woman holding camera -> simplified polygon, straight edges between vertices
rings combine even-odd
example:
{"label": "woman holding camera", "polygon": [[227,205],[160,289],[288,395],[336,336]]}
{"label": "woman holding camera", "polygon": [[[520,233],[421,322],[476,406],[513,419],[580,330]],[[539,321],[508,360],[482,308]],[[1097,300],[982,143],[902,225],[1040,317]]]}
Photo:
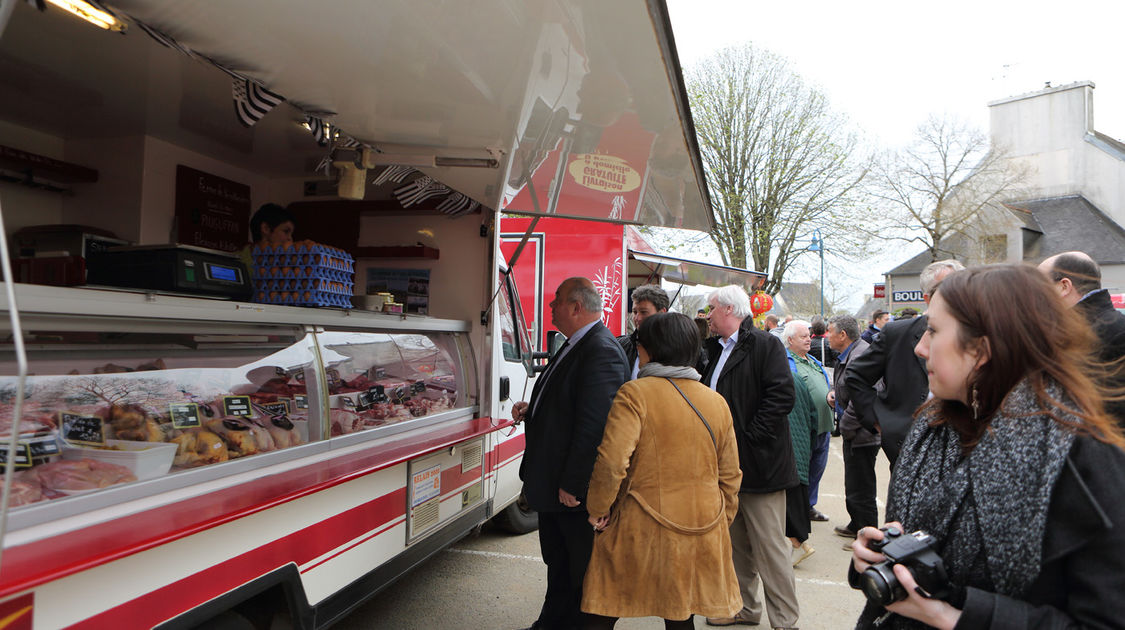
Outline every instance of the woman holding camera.
{"label": "woman holding camera", "polygon": [[587,502],[590,522],[598,533],[585,577],[581,609],[588,613],[587,630],[612,628],[619,617],[663,616],[667,629],[694,629],[693,614],[730,618],[743,606],[734,567],[729,529],[737,510],[741,474],[732,417],[724,398],[702,383],[694,369],[700,350],[699,331],[691,319],[681,313],[662,313],[646,317],[637,331],[639,378],[623,384],[613,401],[590,481]]}
{"label": "woman holding camera", "polygon": [[[870,547],[885,544],[884,531],[869,527],[859,530],[848,580],[855,587],[863,586],[870,599],[857,626],[895,628],[1122,627],[1125,616],[1125,438],[1104,409],[1104,396],[1121,394],[1099,390],[1097,374],[1105,368],[1091,362],[1092,333],[1079,315],[1060,301],[1047,279],[1032,267],[994,264],[948,275],[937,290],[928,309],[928,329],[914,350],[926,363],[932,398],[919,409],[891,478],[887,513],[891,524],[903,532],[922,531],[933,539],[902,536],[886,543],[887,556]],[[892,592],[901,589],[884,608],[871,597]],[[932,580],[939,555],[946,584]],[[893,584],[881,583],[880,572]],[[892,556],[898,561],[878,566]]]}

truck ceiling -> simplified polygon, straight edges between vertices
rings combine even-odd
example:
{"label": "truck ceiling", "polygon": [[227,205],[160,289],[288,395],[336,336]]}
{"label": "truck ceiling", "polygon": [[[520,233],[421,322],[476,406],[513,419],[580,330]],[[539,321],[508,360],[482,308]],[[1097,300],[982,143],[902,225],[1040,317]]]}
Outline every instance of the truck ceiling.
{"label": "truck ceiling", "polygon": [[[0,105],[0,119],[73,137],[140,132],[190,147],[225,143],[274,177],[305,175],[326,153],[313,142],[297,143],[305,115],[317,116],[349,140],[371,149],[369,181],[388,163],[407,164],[492,209],[708,230],[712,225],[709,198],[664,0],[504,0],[486,3],[427,0],[357,0],[309,4],[292,0],[111,0],[102,4],[128,24],[125,36],[93,28],[48,6],[47,16],[20,2],[0,43],[0,90],[25,95]],[[217,119],[219,95],[226,94],[225,116],[232,118],[230,76],[242,77],[286,102],[263,115],[248,133]],[[534,204],[509,209],[530,181],[536,187]],[[554,185],[568,179],[571,191]],[[285,140],[267,140],[271,130]],[[215,103],[201,104],[206,92]]]}

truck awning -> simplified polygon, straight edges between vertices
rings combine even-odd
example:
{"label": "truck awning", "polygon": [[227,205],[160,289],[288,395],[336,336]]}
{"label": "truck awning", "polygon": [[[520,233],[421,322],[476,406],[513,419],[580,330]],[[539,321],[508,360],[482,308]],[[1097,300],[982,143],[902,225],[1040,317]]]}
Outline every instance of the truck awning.
{"label": "truck awning", "polygon": [[656,276],[660,276],[663,280],[690,286],[699,285],[717,287],[733,284],[741,286],[749,293],[760,289],[767,281],[767,274],[760,272],[642,252],[629,249],[628,253],[630,258],[641,263]]}
{"label": "truck awning", "polygon": [[[249,101],[258,106],[282,99],[287,103],[260,117],[287,116],[295,126],[308,114],[338,130],[342,137],[374,149],[376,165],[409,165],[492,209],[707,230],[713,226],[709,198],[665,0],[522,0],[518,2],[447,2],[435,0],[354,0],[312,4],[295,0],[108,0],[102,3],[131,24],[124,39],[152,37],[166,51],[120,54],[113,62],[148,64],[177,53],[251,81]],[[146,73],[167,92],[191,94],[189,71],[163,70],[154,65]],[[78,73],[73,80],[99,92],[114,80],[114,68],[105,66],[101,87]],[[43,36],[43,58],[51,57],[59,40]],[[19,9],[12,24],[27,17],[28,9]],[[243,121],[255,124],[256,112],[248,111]]]}

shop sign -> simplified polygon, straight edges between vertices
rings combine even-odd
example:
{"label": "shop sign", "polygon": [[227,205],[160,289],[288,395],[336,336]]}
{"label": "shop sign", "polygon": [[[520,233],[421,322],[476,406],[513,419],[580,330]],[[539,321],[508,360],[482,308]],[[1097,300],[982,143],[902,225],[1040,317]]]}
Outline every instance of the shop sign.
{"label": "shop sign", "polygon": [[886,287],[885,283],[877,283],[874,285],[873,296],[874,299],[885,299],[886,295]]}
{"label": "shop sign", "polygon": [[907,290],[905,291],[896,291],[892,292],[892,302],[923,302],[923,294],[921,290]]}
{"label": "shop sign", "polygon": [[175,218],[178,243],[224,251],[238,251],[249,242],[249,224],[251,205],[249,186],[178,164],[176,173]]}

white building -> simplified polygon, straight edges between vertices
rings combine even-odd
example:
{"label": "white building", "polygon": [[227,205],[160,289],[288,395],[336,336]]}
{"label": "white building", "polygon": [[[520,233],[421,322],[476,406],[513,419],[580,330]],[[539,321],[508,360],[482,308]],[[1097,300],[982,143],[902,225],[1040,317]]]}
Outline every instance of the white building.
{"label": "white building", "polygon": [[[1125,289],[1125,143],[1095,131],[1093,111],[1093,82],[1083,81],[990,102],[991,114],[990,128],[993,145],[1003,147],[1013,160],[1027,167],[1028,175],[1022,199],[1007,200],[997,216],[982,222],[988,233],[956,236],[945,240],[941,246],[968,264],[995,262],[1037,262],[1056,253],[1073,250],[1085,251],[1102,266],[1103,286],[1118,294]],[[919,272],[932,261],[926,251],[886,273],[888,303],[891,311],[907,306],[920,306]]]}

